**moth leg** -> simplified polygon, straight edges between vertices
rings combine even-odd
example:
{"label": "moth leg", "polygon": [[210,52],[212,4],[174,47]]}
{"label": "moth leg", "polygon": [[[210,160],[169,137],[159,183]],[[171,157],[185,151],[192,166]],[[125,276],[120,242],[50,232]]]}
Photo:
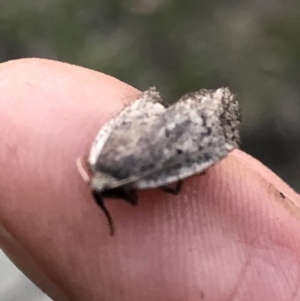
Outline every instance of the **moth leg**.
{"label": "moth leg", "polygon": [[205,170],[201,172],[196,175],[197,176],[202,176],[206,174],[207,172],[207,170]]}
{"label": "moth leg", "polygon": [[183,184],[183,182],[184,181],[180,180],[176,183],[176,186],[174,188],[166,186],[161,187],[162,190],[166,192],[171,194],[176,195],[180,192]]}
{"label": "moth leg", "polygon": [[103,200],[103,199],[100,193],[94,190],[92,193],[95,200],[98,206],[101,208],[105,215],[108,221],[108,224],[110,232],[110,236],[113,236],[115,231],[114,228],[114,226],[112,218],[108,210],[105,206]]}
{"label": "moth leg", "polygon": [[132,189],[129,189],[118,188],[110,190],[104,191],[103,190],[102,195],[103,197],[114,198],[118,198],[123,200],[127,202],[132,205],[137,205],[137,197],[136,190]]}
{"label": "moth leg", "polygon": [[138,201],[136,190],[125,190],[124,193],[124,200],[132,205],[136,206],[137,204],[137,199]]}

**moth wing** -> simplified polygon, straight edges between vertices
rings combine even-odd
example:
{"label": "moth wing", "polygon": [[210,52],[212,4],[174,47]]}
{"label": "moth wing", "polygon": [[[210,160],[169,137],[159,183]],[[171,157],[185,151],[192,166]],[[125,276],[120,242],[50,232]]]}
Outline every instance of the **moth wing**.
{"label": "moth wing", "polygon": [[[229,152],[239,147],[240,139],[239,128],[241,116],[239,104],[234,94],[232,94],[228,88],[221,88],[217,90],[209,90],[203,89],[197,92],[187,94],[180,98],[173,108],[176,111],[181,111],[184,116],[184,111],[198,111],[199,120],[191,119],[192,123],[180,123],[190,134],[185,141],[187,147],[179,147],[181,153],[177,155],[171,156],[169,160],[160,166],[156,166],[156,171],[151,172],[136,179],[136,186],[141,189],[146,188],[151,188],[166,185],[203,171],[221,160],[228,155]],[[200,132],[197,138],[197,131]],[[178,147],[182,143],[177,143]]]}
{"label": "moth wing", "polygon": [[110,181],[107,189],[128,185],[135,188],[148,188],[162,186],[180,179],[184,179],[192,174],[200,172],[223,158],[232,150],[238,146],[239,138],[239,110],[238,103],[228,89],[213,90],[202,90],[182,97],[178,102],[156,116],[144,121],[144,124],[138,126],[132,125],[127,132],[121,128],[117,131],[112,133],[108,141],[108,147],[104,149],[101,158],[97,163],[98,169],[111,176],[116,181]]}
{"label": "moth wing", "polygon": [[126,106],[120,113],[105,124],[100,130],[94,140],[88,157],[88,163],[93,171],[96,163],[97,159],[101,152],[108,138],[113,131],[117,131],[121,126],[125,132],[133,123],[141,122],[146,119],[150,116],[156,115],[160,113],[166,109],[162,103],[163,102],[158,91],[153,87],[148,90],[144,91],[136,100]]}

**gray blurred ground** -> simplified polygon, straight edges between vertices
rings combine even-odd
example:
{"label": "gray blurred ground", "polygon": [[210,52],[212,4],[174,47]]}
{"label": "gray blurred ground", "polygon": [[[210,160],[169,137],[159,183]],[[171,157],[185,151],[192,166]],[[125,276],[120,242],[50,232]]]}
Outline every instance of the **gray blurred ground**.
{"label": "gray blurred ground", "polygon": [[[242,149],[259,159],[278,174],[297,190],[300,189],[300,154],[298,150],[300,140],[300,0],[283,1],[279,0],[184,0],[90,0],[86,1],[76,0],[0,0],[0,62],[21,57],[41,57],[64,61],[80,65],[110,74],[142,90],[152,86],[157,86],[167,100],[174,101],[184,93],[202,88],[215,88],[228,85],[237,94],[242,104],[243,125],[242,130]],[[0,300],[38,300],[38,293],[6,263],[2,263],[3,257],[1,258],[0,272],[2,276],[1,280]],[[4,279],[13,279],[20,295],[15,295],[12,282]]]}
{"label": "gray blurred ground", "polygon": [[3,301],[51,301],[51,299],[44,294],[14,266],[12,262],[6,257],[4,253],[0,250],[0,300]]}

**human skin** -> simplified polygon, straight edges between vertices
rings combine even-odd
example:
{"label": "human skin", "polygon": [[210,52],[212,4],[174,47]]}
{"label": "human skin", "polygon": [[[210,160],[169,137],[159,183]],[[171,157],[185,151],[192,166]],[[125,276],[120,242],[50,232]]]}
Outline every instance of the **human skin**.
{"label": "human skin", "polygon": [[299,196],[277,176],[255,159],[241,151],[236,150],[201,176],[197,175],[185,180],[182,190],[178,196],[169,195],[158,189],[139,191],[138,207],[134,207],[117,199],[106,200],[106,204],[112,215],[116,230],[115,236],[109,236],[107,220],[92,198],[89,186],[83,180],[76,167],[76,159],[86,157],[92,141],[103,124],[116,114],[139,94],[138,90],[114,78],[88,69],[53,61],[37,59],[23,59],[0,64],[0,245],[17,266],[55,300],[90,300],[170,301],[219,300],[249,301],[258,300],[282,301],[300,300],[300,221]]}

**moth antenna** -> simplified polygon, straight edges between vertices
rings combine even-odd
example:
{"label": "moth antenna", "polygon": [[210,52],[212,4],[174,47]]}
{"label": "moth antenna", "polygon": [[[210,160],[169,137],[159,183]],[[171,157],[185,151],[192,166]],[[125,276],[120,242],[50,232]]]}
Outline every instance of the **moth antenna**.
{"label": "moth antenna", "polygon": [[82,160],[83,159],[79,158],[76,161],[76,165],[79,173],[83,179],[85,183],[90,183],[91,179],[89,175],[83,165]]}
{"label": "moth antenna", "polygon": [[100,194],[96,191],[93,191],[92,193],[95,200],[98,206],[101,208],[105,215],[108,221],[109,228],[110,232],[109,231],[110,236],[113,236],[115,231],[114,228],[114,226],[112,218],[108,210],[105,206],[103,200],[103,199]]}

